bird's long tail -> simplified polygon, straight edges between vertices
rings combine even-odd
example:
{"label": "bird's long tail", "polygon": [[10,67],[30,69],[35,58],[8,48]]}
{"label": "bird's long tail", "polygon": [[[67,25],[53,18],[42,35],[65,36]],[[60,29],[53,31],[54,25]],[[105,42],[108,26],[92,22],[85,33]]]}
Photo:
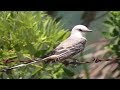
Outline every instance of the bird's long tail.
{"label": "bird's long tail", "polygon": [[18,68],[27,66],[33,64],[41,62],[46,61],[52,58],[50,57],[45,57],[47,58],[40,59],[40,58],[32,62],[26,64],[22,64],[18,65],[8,68],[1,70],[1,72],[7,72],[5,71],[10,70]]}

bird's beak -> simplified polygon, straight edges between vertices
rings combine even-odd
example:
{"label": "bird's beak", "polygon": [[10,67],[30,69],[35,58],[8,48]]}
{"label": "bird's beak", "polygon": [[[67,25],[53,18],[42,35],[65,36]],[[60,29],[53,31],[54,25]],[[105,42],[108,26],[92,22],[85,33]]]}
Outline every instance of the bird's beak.
{"label": "bird's beak", "polygon": [[93,31],[88,29],[86,32],[91,32]]}

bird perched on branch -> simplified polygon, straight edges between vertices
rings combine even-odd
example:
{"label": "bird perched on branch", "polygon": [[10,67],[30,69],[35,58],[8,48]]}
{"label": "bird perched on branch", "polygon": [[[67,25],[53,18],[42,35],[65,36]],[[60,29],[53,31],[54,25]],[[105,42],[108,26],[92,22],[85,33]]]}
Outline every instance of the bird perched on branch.
{"label": "bird perched on branch", "polygon": [[48,61],[53,60],[57,60],[55,61],[59,60],[58,61],[64,60],[73,56],[79,53],[80,52],[82,52],[84,50],[87,39],[84,37],[85,32],[90,32],[93,30],[88,29],[86,26],[82,25],[77,25],[72,29],[71,34],[66,40],[62,42],[52,51],[52,55],[51,55],[46,58],[44,58]]}
{"label": "bird perched on branch", "polygon": [[84,37],[85,32],[90,32],[93,30],[88,29],[86,26],[82,25],[78,25],[74,26],[71,32],[71,35],[65,40],[58,45],[52,52],[52,54],[51,54],[47,57],[46,57],[41,60],[34,61],[30,63],[26,64],[22,64],[11,68],[11,69],[24,66],[31,64],[40,62],[41,61],[45,61],[49,62],[50,61],[55,61],[53,60],[57,61],[61,61],[71,57],[83,51],[84,50],[87,39]]}

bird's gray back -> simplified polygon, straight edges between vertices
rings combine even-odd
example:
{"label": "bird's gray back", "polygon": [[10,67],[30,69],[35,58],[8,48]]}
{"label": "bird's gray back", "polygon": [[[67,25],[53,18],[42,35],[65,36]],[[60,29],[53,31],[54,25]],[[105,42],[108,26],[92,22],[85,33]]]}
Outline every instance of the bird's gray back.
{"label": "bird's gray back", "polygon": [[86,39],[82,38],[78,39],[67,38],[69,39],[67,39],[64,41],[59,45],[58,45],[54,51],[55,52],[54,55],[59,55],[60,57],[58,58],[62,59],[65,59],[71,56],[73,56],[78,53],[84,50],[85,45],[86,43]]}
{"label": "bird's gray back", "polygon": [[67,48],[75,45],[79,43],[86,42],[86,39],[82,38],[80,38],[78,39],[69,37],[69,38],[64,41],[56,47],[56,50],[61,48],[62,47]]}

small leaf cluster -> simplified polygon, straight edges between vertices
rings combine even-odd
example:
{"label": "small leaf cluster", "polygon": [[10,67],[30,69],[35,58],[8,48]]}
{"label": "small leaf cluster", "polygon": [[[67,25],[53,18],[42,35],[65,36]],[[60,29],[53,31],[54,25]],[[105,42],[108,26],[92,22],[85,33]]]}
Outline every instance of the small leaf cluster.
{"label": "small leaf cluster", "polygon": [[[56,22],[55,19],[52,18],[45,13],[46,12],[40,11],[1,11],[0,14],[0,69],[4,67],[9,67],[21,64],[21,60],[23,61],[32,60],[35,58],[41,57],[52,50],[62,41],[68,37],[70,33],[69,31],[64,29],[61,24],[60,22]],[[64,69],[64,65],[60,63],[57,64],[49,65],[40,64],[36,65],[29,65],[29,66],[18,69],[13,70],[9,72],[5,73],[0,72],[0,78],[2,78],[7,79],[5,78],[11,79],[20,78],[18,79],[29,78],[62,78],[62,75],[65,75],[70,76],[67,74],[65,74],[65,72],[69,72],[71,76],[72,75],[74,74],[70,71],[66,69]],[[14,62],[10,62],[10,60],[14,60]],[[8,61],[5,63],[6,59]]]}
{"label": "small leaf cluster", "polygon": [[103,35],[106,36],[104,37],[110,41],[110,42],[107,46],[106,48],[112,51],[113,55],[115,55],[119,57],[120,57],[120,12],[118,11],[111,11],[111,13],[110,11],[106,21],[104,22],[105,24],[108,28],[108,30],[104,32],[103,31]]}

